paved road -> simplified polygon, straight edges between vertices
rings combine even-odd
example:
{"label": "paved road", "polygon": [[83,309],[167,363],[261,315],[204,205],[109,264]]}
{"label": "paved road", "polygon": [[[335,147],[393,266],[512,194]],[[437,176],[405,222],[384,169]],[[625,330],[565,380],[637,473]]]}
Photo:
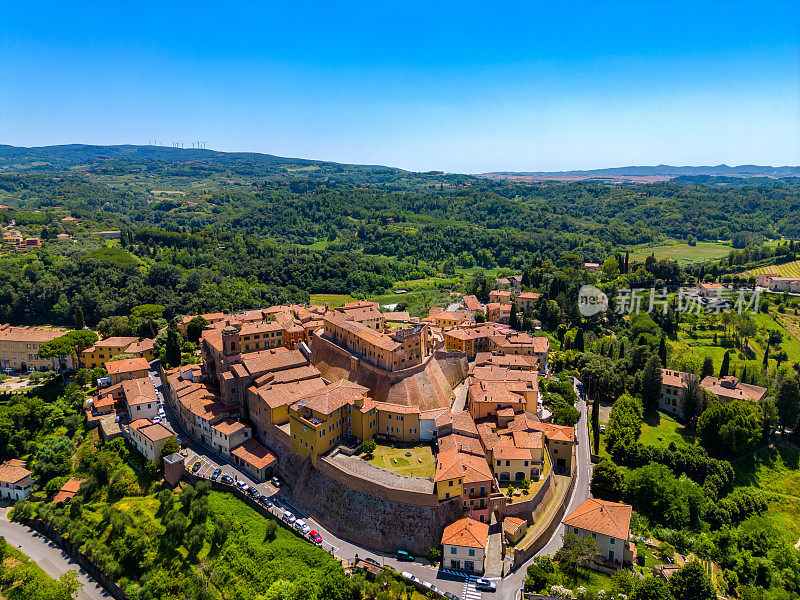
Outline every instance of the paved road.
{"label": "paved road", "polygon": [[[590,446],[588,428],[588,417],[585,393],[582,384],[574,384],[575,390],[579,400],[576,405],[581,414],[580,418],[576,426],[577,442],[577,470],[575,486],[565,515],[570,513],[589,497],[591,474]],[[532,558],[504,579],[498,589],[498,596],[506,600],[514,599],[518,590],[522,588],[526,574],[527,568],[534,558]],[[553,556],[562,545],[562,528],[558,527],[551,538],[539,552],[536,556]]]}
{"label": "paved road", "polygon": [[111,598],[85,571],[64,552],[47,538],[30,528],[17,523],[10,522],[7,518],[8,508],[0,509],[0,534],[5,538],[7,542],[20,550],[41,567],[47,574],[56,579],[66,572],[71,570],[78,571],[78,580],[84,585],[76,596],[77,600],[107,600]]}

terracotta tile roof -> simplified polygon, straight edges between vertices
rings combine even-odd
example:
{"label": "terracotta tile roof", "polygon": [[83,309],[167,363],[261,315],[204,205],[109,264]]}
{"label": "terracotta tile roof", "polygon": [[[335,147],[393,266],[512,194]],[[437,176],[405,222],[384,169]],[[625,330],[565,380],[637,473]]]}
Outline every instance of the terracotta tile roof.
{"label": "terracotta tile roof", "polygon": [[462,452],[460,454],[461,462],[465,469],[463,484],[469,484],[487,482],[493,481],[493,474],[491,468],[483,455],[479,455]]}
{"label": "terracotta tile roof", "polygon": [[25,462],[18,459],[10,459],[0,464],[0,482],[14,484],[31,475],[31,472],[25,466]]}
{"label": "terracotta tile roof", "polygon": [[227,435],[229,436],[241,430],[245,430],[249,429],[244,423],[232,418],[226,418],[211,427],[221,434]]}
{"label": "terracotta tile roof", "polygon": [[500,443],[495,445],[492,450],[494,460],[531,460],[531,453],[529,449],[521,448],[516,447],[510,439],[505,438],[510,441]]}
{"label": "terracotta tile roof", "polygon": [[356,400],[363,397],[368,392],[368,388],[346,380],[341,380],[334,383],[330,384],[319,390],[310,393],[304,396],[292,405],[292,409],[298,410],[304,407],[323,414],[330,414],[346,404],[355,404]]}
{"label": "terracotta tile roof", "polygon": [[452,450],[454,449],[479,456],[484,456],[484,452],[480,440],[475,438],[461,435],[457,433],[453,433],[438,438],[439,451]]}
{"label": "terracotta tile roof", "polygon": [[468,436],[477,437],[479,436],[477,428],[473,419],[469,411],[464,410],[454,414],[452,414],[452,423],[453,431],[461,433]]}
{"label": "terracotta tile roof", "polygon": [[348,316],[337,314],[325,316],[325,327],[327,328],[329,323],[334,326],[337,326],[349,332],[369,344],[385,350],[391,352],[395,351],[402,347],[402,344],[386,334],[377,331],[359,322],[348,320]]}
{"label": "terracotta tile roof", "polygon": [[535,356],[510,354],[494,354],[490,352],[478,352],[475,358],[474,367],[492,365],[514,369],[532,370],[537,368],[538,362]]}
{"label": "terracotta tile roof", "polygon": [[561,426],[549,423],[529,421],[529,425],[533,430],[542,432],[548,440],[564,441],[567,442],[574,443],[575,434],[574,427],[565,426]]}
{"label": "terracotta tile roof", "polygon": [[688,382],[693,375],[683,372],[661,368],[662,380],[662,385],[667,385],[686,389]]}
{"label": "terracotta tile roof", "polygon": [[527,527],[527,521],[516,517],[508,516],[503,519],[503,530],[507,533],[512,534],[518,531],[520,527]]}
{"label": "terracotta tile roof", "polygon": [[157,393],[153,383],[147,376],[142,378],[127,380],[121,382],[122,389],[127,403],[131,405],[150,403],[158,401]]}
{"label": "terracotta tile roof", "polygon": [[142,353],[154,350],[154,340],[147,338],[145,338],[140,341],[136,341],[131,344],[125,349],[125,353],[134,354]]}
{"label": "terracotta tile roof", "polygon": [[472,311],[478,311],[482,309],[482,304],[475,295],[467,295],[462,298],[462,302],[466,309]]}
{"label": "terracotta tile roof", "polygon": [[521,292],[515,296],[520,299],[527,300],[538,300],[541,296],[541,294],[532,292]]}
{"label": "terracotta tile roof", "polygon": [[539,431],[532,432],[518,431],[514,431],[512,434],[513,441],[515,446],[520,448],[531,449],[542,448],[543,442],[543,433]]}
{"label": "terracotta tile roof", "polygon": [[419,414],[421,409],[417,406],[411,406],[400,404],[384,402],[376,402],[375,405],[379,411],[396,414]]}
{"label": "terracotta tile roof", "polygon": [[435,424],[437,428],[444,427],[448,425],[452,425],[453,420],[452,417],[452,413],[448,410],[444,410],[440,415],[435,418]]}
{"label": "terracotta tile roof", "polygon": [[293,350],[283,347],[276,348],[249,353],[243,356],[241,363],[246,372],[253,376],[259,376],[265,373],[281,371],[287,369],[304,366],[308,365],[308,361],[299,350]]}
{"label": "terracotta tile roof", "polygon": [[757,401],[761,400],[765,395],[767,390],[763,387],[742,383],[736,378],[731,376],[720,378],[708,376],[702,380],[700,384],[703,389],[714,394],[719,397],[726,400],[735,400],[739,399]]}
{"label": "terracotta tile roof", "polygon": [[590,498],[582,503],[577,509],[565,517],[562,522],[565,525],[627,541],[630,531],[630,522],[632,511],[632,506]]}
{"label": "terracotta tile roof", "polygon": [[282,325],[276,322],[252,321],[243,324],[239,334],[240,336],[269,333],[282,332],[284,328]]}
{"label": "terracotta tile roof", "polygon": [[44,343],[51,340],[66,334],[69,330],[66,329],[52,328],[20,327],[3,324],[0,327],[0,340],[7,341],[38,343]]}
{"label": "terracotta tile roof", "polygon": [[321,377],[285,384],[272,384],[257,388],[256,391],[257,396],[268,406],[272,409],[285,405],[291,404],[297,401],[304,396],[320,390],[326,387],[326,385]]}
{"label": "terracotta tile roof", "polygon": [[138,419],[130,424],[130,428],[137,430],[141,435],[149,440],[154,442],[174,436],[175,434],[160,423],[153,423],[147,419]]}
{"label": "terracotta tile roof", "polygon": [[488,539],[489,525],[469,518],[463,518],[447,526],[444,530],[442,540],[442,544],[471,548],[485,549]]}
{"label": "terracotta tile roof", "polygon": [[111,337],[95,342],[94,346],[106,348],[113,347],[117,347],[126,348],[134,343],[139,342],[139,338],[135,337],[126,337],[118,336],[116,337]]}
{"label": "terracotta tile roof", "polygon": [[434,480],[436,482],[449,480],[459,478],[463,478],[464,474],[464,467],[460,459],[460,454],[457,449],[452,449],[439,452],[436,457],[436,462]]}
{"label": "terracotta tile roof", "polygon": [[476,380],[495,381],[515,381],[530,382],[534,385],[534,389],[538,389],[538,372],[534,370],[512,369],[507,367],[492,365],[483,365],[481,366],[473,366],[470,373]]}
{"label": "terracotta tile roof", "polygon": [[251,438],[231,451],[232,455],[237,457],[244,462],[249,464],[259,470],[272,464],[277,462],[277,458],[272,454],[254,438]]}
{"label": "terracotta tile roof", "polygon": [[106,362],[104,366],[109,375],[119,374],[132,372],[142,370],[146,371],[149,370],[149,364],[145,358],[133,358],[131,359],[126,359]]}
{"label": "terracotta tile roof", "polygon": [[61,503],[74,497],[79,491],[81,484],[86,480],[73,477],[71,477],[61,488],[54,497],[52,501],[55,504]]}
{"label": "terracotta tile roof", "polygon": [[438,408],[436,409],[432,409],[420,411],[420,420],[428,420],[433,419],[434,421],[446,413],[450,413],[449,409],[443,408]]}

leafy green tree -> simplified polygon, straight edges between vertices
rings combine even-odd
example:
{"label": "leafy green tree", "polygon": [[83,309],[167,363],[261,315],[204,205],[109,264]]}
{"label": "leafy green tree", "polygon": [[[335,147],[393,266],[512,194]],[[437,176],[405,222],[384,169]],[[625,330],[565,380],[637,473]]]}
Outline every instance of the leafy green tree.
{"label": "leafy green tree", "polygon": [[486,322],[486,318],[485,314],[481,311],[476,311],[474,318],[475,322],[478,323],[484,323]]}
{"label": "leafy green tree", "polygon": [[723,357],[722,363],[720,368],[719,377],[721,378],[729,375],[730,363],[730,352],[726,351]]}
{"label": "leafy green tree", "polygon": [[515,304],[512,304],[511,306],[509,322],[509,326],[511,329],[518,330],[520,329],[520,325],[517,313],[517,309]]}
{"label": "leafy green tree", "polygon": [[535,557],[531,565],[528,566],[524,586],[525,591],[534,593],[547,591],[551,584],[555,583],[556,573],[556,565],[552,558],[546,556],[544,557]]}
{"label": "leafy green tree", "polygon": [[625,494],[626,490],[624,476],[618,466],[608,459],[603,459],[594,467],[591,482],[591,492],[594,497],[616,502],[620,501]]}
{"label": "leafy green tree", "polygon": [[76,304],[73,311],[74,330],[80,330],[84,329],[85,325],[84,314],[82,308]]}
{"label": "leafy green tree", "polygon": [[571,532],[563,536],[563,545],[556,553],[555,558],[574,579],[577,578],[578,568],[581,563],[597,555],[598,551],[596,540],[590,537],[579,537]]}
{"label": "leafy green tree", "polygon": [[645,406],[651,409],[657,409],[662,386],[662,381],[661,362],[658,356],[654,354],[648,360],[642,373],[642,397]]}
{"label": "leafy green tree", "polygon": [[160,454],[160,458],[167,456],[179,451],[180,449],[176,439],[174,437],[170,437],[163,443]]}
{"label": "leafy green tree", "polygon": [[659,578],[653,577],[647,577],[639,582],[629,600],[673,600],[668,586],[666,582]]}
{"label": "leafy green tree", "polygon": [[706,357],[703,362],[700,377],[701,380],[708,376],[710,376],[714,374],[713,365],[713,359],[710,357]]}
{"label": "leafy green tree", "polygon": [[755,449],[759,445],[762,435],[762,414],[754,403],[742,400],[737,400],[723,404],[719,403],[713,404],[704,411],[698,422],[697,430],[703,445],[711,454],[718,456],[740,456]]}
{"label": "leafy green tree", "polygon": [[190,342],[197,343],[201,336],[203,331],[208,324],[208,322],[201,316],[196,316],[191,319],[187,325],[187,338]]}
{"label": "leafy green tree", "polygon": [[798,420],[798,414],[800,411],[800,387],[797,380],[794,376],[786,376],[779,385],[775,402],[779,418],[779,424],[782,430],[794,427]]}
{"label": "leafy green tree", "polygon": [[62,475],[68,475],[72,469],[72,463],[73,445],[70,439],[64,436],[49,437],[41,444],[36,452],[33,463],[34,470],[37,474],[40,484],[46,483],[50,478]]}
{"label": "leafy green tree", "polygon": [[669,588],[673,597],[682,600],[716,600],[717,595],[712,583],[701,562],[696,559],[687,563],[672,576],[669,581]]}
{"label": "leafy green tree", "polygon": [[658,354],[660,361],[661,367],[666,367],[667,363],[667,353],[666,340],[666,336],[662,335],[660,339],[659,346]]}
{"label": "leafy green tree", "polygon": [[171,324],[167,330],[167,335],[165,347],[165,362],[170,367],[180,366],[181,360],[181,347],[180,334],[178,328]]}
{"label": "leafy green tree", "polygon": [[592,402],[592,413],[591,413],[593,437],[593,447],[595,456],[600,454],[600,433],[599,414],[600,402],[598,398]]}
{"label": "leafy green tree", "polygon": [[39,356],[43,358],[52,358],[57,357],[62,361],[69,355],[76,354],[79,358],[81,352],[95,343],[98,338],[97,334],[90,330],[84,329],[68,332],[41,345],[38,351]]}
{"label": "leafy green tree", "polygon": [[372,456],[376,449],[377,445],[373,438],[368,440],[364,441],[362,445],[362,449],[365,454],[369,456]]}

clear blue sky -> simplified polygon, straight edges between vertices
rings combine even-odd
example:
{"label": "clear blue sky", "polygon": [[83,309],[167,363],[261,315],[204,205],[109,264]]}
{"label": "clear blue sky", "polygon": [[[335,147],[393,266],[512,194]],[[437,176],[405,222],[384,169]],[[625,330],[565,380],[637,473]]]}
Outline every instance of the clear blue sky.
{"label": "clear blue sky", "polygon": [[800,164],[800,2],[737,1],[697,2],[485,2],[335,2],[232,3],[220,2],[39,2],[0,0],[0,143],[26,146],[71,143],[113,144],[205,140],[209,148],[446,171],[555,170],[646,164]]}

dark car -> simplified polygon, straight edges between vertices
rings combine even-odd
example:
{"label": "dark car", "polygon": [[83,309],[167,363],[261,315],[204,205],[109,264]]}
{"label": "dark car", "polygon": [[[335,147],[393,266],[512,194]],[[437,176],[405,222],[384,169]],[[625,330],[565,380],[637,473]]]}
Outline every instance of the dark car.
{"label": "dark car", "polygon": [[250,486],[252,487],[248,487],[247,492],[250,495],[254,497],[258,496],[258,492],[254,487]]}
{"label": "dark car", "polygon": [[444,592],[444,596],[450,600],[460,600],[457,596],[450,592]]}
{"label": "dark car", "polygon": [[221,478],[221,482],[229,485],[233,484],[233,479],[231,476],[227,475],[223,475]]}
{"label": "dark car", "polygon": [[198,460],[193,464],[191,471],[192,469],[192,473],[197,473],[201,467],[202,465],[202,461]]}
{"label": "dark car", "polygon": [[489,580],[485,578],[478,578],[474,584],[476,589],[486,591],[492,592],[496,591],[496,586],[494,582]]}
{"label": "dark car", "polygon": [[414,560],[414,556],[409,553],[408,552],[403,550],[399,550],[397,553],[397,560],[402,561],[409,562],[413,562]]}
{"label": "dark car", "polygon": [[210,478],[212,479],[210,480],[216,480],[221,474],[222,473],[221,468],[216,468],[218,469],[215,469]]}
{"label": "dark car", "polygon": [[367,557],[363,559],[366,562],[372,564],[376,566],[380,566],[380,563],[376,560],[375,559],[370,557]]}

